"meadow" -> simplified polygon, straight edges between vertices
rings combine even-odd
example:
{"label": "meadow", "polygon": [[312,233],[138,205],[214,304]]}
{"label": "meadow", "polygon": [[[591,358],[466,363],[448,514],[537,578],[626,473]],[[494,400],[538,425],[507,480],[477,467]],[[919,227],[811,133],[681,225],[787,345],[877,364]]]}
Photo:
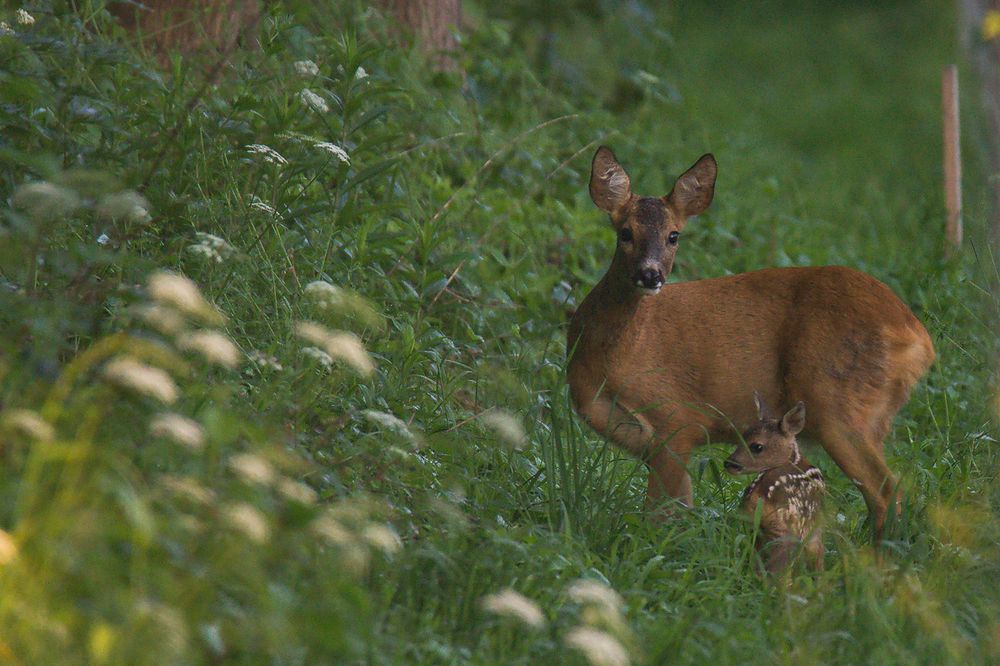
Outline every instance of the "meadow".
{"label": "meadow", "polygon": [[[12,663],[534,664],[785,663],[1000,663],[1000,527],[994,388],[997,272],[988,229],[987,170],[973,84],[963,88],[966,246],[955,260],[943,259],[939,77],[942,64],[961,60],[951,6],[940,2],[568,3],[544,19],[526,2],[468,2],[456,72],[434,72],[367,3],[290,0],[272,5],[259,24],[260,46],[232,53],[214,79],[211,63],[175,59],[166,70],[135,48],[97,1],[41,1],[0,9],[0,531],[0,661]],[[660,524],[646,519],[644,468],[585,429],[569,407],[564,371],[566,318],[608,266],[615,235],[586,192],[591,157],[599,144],[612,145],[640,193],[665,195],[676,176],[707,151],[720,167],[714,204],[686,228],[671,280],[692,280],[772,266],[842,264],[870,272],[898,293],[931,332],[939,358],[898,417],[887,441],[887,460],[905,487],[905,508],[876,553],[861,496],[823,452],[808,450],[829,484],[826,570],[775,588],[756,576],[751,526],[733,510],[745,483],[721,471],[731,441],[703,448],[691,463],[697,507]]]}

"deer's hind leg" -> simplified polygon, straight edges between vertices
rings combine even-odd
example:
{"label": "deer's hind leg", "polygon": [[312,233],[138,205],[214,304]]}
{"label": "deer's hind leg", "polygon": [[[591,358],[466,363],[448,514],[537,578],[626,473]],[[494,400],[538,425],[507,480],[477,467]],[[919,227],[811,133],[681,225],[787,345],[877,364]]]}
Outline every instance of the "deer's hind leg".
{"label": "deer's hind leg", "polygon": [[858,488],[864,497],[874,528],[876,540],[880,540],[890,506],[896,506],[897,482],[884,460],[881,439],[877,439],[871,434],[852,432],[841,424],[825,424],[818,430],[818,436],[825,450],[844,473]]}

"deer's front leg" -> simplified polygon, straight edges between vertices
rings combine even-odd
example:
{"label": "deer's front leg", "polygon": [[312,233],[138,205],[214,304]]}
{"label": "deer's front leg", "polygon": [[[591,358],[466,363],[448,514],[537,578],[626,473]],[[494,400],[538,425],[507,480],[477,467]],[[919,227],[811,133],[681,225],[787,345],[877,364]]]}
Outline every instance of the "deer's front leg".
{"label": "deer's front leg", "polygon": [[676,432],[670,440],[655,447],[647,459],[649,474],[646,503],[647,509],[660,516],[669,515],[671,507],[665,503],[669,500],[676,500],[688,507],[693,506],[693,495],[691,479],[687,471],[687,466],[691,451],[696,443],[696,438]]}

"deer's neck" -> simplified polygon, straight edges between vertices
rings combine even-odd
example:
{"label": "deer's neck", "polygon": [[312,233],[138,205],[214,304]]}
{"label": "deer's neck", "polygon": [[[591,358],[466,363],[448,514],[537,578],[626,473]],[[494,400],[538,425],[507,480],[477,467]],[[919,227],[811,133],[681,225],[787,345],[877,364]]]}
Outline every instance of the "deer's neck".
{"label": "deer's neck", "polygon": [[609,269],[587,296],[575,314],[568,333],[569,349],[576,349],[575,358],[588,365],[619,367],[632,356],[646,329],[651,310],[652,296],[644,296],[631,282],[624,260],[616,253]]}
{"label": "deer's neck", "polygon": [[646,309],[649,297],[642,294],[634,285],[625,260],[617,251],[608,270],[594,291],[601,301],[602,309],[612,316],[617,316],[624,320],[632,320]]}

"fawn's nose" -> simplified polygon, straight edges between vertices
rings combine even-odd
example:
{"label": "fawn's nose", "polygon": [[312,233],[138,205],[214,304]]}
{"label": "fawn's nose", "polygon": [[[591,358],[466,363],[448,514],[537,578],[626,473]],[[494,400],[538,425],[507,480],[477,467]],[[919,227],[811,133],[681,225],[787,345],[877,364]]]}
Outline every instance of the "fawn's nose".
{"label": "fawn's nose", "polygon": [[724,466],[727,471],[732,474],[738,473],[742,469],[742,465],[730,459],[728,459],[724,462]]}
{"label": "fawn's nose", "polygon": [[663,276],[661,270],[654,268],[643,268],[638,271],[636,279],[636,285],[648,289],[659,289],[663,284]]}

